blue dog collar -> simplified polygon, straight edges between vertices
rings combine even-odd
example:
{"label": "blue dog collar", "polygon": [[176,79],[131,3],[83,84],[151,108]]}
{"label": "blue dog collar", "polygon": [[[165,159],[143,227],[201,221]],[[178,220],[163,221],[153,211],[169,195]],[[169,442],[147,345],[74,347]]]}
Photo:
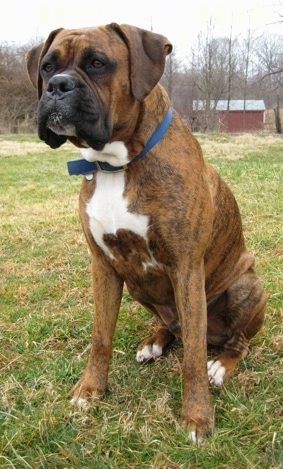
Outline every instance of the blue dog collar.
{"label": "blue dog collar", "polygon": [[67,164],[69,175],[85,175],[93,173],[97,171],[108,172],[118,172],[126,170],[130,166],[141,158],[147,153],[160,141],[167,131],[171,123],[172,119],[172,108],[169,108],[165,117],[163,121],[159,125],[146,144],[142,151],[131,160],[128,164],[121,166],[113,166],[105,162],[93,161],[95,162],[90,162],[84,159],[85,158],[74,160],[68,161]]}

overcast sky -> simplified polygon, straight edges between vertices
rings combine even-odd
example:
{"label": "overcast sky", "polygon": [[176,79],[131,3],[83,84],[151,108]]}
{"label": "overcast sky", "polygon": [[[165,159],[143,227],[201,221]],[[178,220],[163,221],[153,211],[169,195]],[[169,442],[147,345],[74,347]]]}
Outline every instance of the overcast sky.
{"label": "overcast sky", "polygon": [[190,0],[142,0],[138,1],[120,0],[71,0],[67,1],[61,0],[6,0],[1,7],[0,18],[0,42],[26,43],[35,38],[46,38],[49,32],[57,27],[71,28],[95,26],[112,22],[132,24],[147,29],[151,29],[166,36],[174,44],[175,48],[180,55],[188,54],[193,43],[196,39],[199,31],[205,30],[210,18],[213,18],[215,25],[215,36],[229,35],[231,24],[233,24],[233,35],[244,34],[250,29],[258,34],[265,31],[283,34],[283,23],[280,24],[280,14],[283,14],[283,0],[219,0],[198,0],[194,2]]}

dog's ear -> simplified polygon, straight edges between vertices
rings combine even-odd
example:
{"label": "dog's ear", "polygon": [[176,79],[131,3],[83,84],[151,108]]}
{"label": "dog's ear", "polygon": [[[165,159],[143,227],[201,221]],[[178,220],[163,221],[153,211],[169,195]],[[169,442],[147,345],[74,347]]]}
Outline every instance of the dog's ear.
{"label": "dog's ear", "polygon": [[42,48],[43,48],[44,43],[38,45],[33,47],[32,49],[28,51],[25,57],[26,61],[27,70],[29,78],[34,87],[37,88],[38,74],[39,56],[40,58]]}
{"label": "dog's ear", "polygon": [[[33,47],[26,55],[26,63],[28,75],[32,84],[37,88],[38,94],[38,99],[40,99],[42,94],[42,79],[39,71],[40,63],[42,58],[46,53],[57,34],[64,28],[60,28],[51,32],[45,42]],[[46,129],[46,134],[44,140],[51,148],[57,148],[66,142],[67,138],[64,136],[60,136],[56,134],[50,129]]]}
{"label": "dog's ear", "polygon": [[119,25],[111,22],[110,26],[117,32],[127,45],[129,51],[131,64],[131,83],[133,95],[137,100],[142,101],[151,91],[159,81],[164,71],[166,56],[172,52],[173,47],[166,37],[152,32],[128,25]]}
{"label": "dog's ear", "polygon": [[31,82],[38,91],[38,98],[40,99],[42,92],[42,79],[39,72],[39,68],[41,59],[45,54],[56,36],[63,28],[59,28],[51,32],[48,37],[46,41],[43,43],[33,47],[26,55],[26,62],[28,75]]}

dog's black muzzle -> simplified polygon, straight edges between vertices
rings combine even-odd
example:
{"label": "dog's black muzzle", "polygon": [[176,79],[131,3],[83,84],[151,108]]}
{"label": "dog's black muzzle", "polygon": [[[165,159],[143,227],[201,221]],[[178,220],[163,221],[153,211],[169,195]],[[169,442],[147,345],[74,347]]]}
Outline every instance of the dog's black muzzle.
{"label": "dog's black muzzle", "polygon": [[39,137],[47,143],[52,148],[57,148],[63,144],[68,139],[78,146],[88,146],[100,151],[110,139],[110,132],[105,120],[103,109],[97,96],[77,77],[69,74],[62,73],[54,76],[50,79],[39,103],[38,118],[38,131]]}

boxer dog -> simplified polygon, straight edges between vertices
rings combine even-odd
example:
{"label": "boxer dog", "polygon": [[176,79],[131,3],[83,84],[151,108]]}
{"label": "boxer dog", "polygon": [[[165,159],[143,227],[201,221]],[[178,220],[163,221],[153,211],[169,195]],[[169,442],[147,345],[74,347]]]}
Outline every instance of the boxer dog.
{"label": "boxer dog", "polygon": [[[266,297],[254,268],[254,257],[246,251],[239,211],[233,195],[215,170],[205,162],[198,142],[176,112],[171,109],[168,95],[158,82],[163,73],[166,57],[173,49],[166,37],[132,26],[113,23],[102,27],[67,30],[62,28],[51,32],[45,43],[33,48],[27,55],[28,74],[39,95],[38,128],[39,137],[54,149],[68,140],[81,149],[83,159],[69,162],[69,173],[83,175],[79,206],[82,225],[92,256],[92,273],[95,307],[91,352],[85,371],[72,391],[73,403],[83,407],[89,399],[101,396],[106,389],[113,336],[124,285],[135,299],[158,319],[157,331],[143,343],[137,353],[137,362],[144,362],[159,357],[176,336],[182,339],[183,347],[183,376],[184,386],[181,421],[197,444],[213,431],[214,419],[208,384],[220,386],[230,377],[241,358],[246,355],[251,339],[262,327]],[[207,364],[207,343],[223,347],[222,353]]]}

